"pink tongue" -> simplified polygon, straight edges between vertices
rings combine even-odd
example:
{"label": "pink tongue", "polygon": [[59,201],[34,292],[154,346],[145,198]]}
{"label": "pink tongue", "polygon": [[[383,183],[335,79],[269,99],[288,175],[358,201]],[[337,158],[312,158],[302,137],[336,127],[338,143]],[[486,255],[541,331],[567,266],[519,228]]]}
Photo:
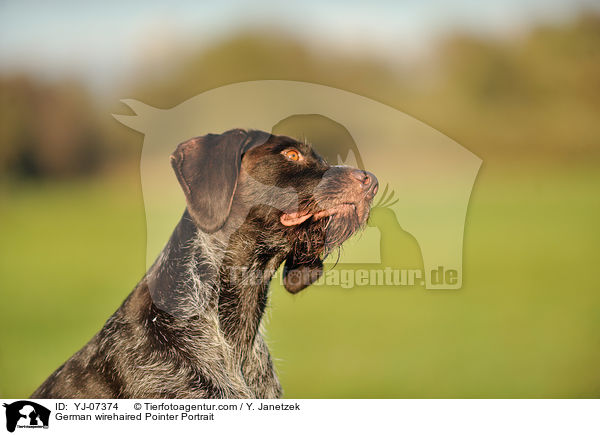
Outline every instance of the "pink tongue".
{"label": "pink tongue", "polygon": [[281,223],[286,226],[290,226],[297,225],[305,221],[310,218],[313,214],[301,214],[298,212],[287,214],[282,214],[280,218]]}

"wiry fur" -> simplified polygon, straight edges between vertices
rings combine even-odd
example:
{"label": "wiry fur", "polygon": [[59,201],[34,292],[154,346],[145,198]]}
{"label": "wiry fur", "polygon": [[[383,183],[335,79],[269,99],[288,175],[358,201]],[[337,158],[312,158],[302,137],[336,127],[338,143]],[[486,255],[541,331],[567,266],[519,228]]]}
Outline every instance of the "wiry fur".
{"label": "wiry fur", "polygon": [[[267,304],[269,283],[277,268],[285,261],[287,270],[321,269],[323,256],[340,244],[364,223],[375,189],[363,194],[348,176],[350,168],[335,170],[329,178],[324,174],[331,168],[313,153],[314,165],[299,173],[296,167],[272,164],[280,159],[279,146],[297,143],[290,138],[270,137],[266,144],[248,151],[244,157],[238,184],[225,224],[218,230],[210,233],[204,232],[189,210],[194,204],[190,203],[169,241],[152,267],[121,306],[91,340],[48,378],[33,394],[33,398],[276,398],[283,394],[260,326]],[[285,227],[280,221],[281,212],[292,206],[293,197],[301,207],[322,211],[324,203],[344,204],[350,199],[356,203],[356,214],[351,209],[320,219],[312,219],[292,227]],[[300,285],[286,285],[289,291],[296,292],[315,280],[310,279]],[[282,182],[296,177],[294,189]],[[202,142],[196,139],[195,146]]]}

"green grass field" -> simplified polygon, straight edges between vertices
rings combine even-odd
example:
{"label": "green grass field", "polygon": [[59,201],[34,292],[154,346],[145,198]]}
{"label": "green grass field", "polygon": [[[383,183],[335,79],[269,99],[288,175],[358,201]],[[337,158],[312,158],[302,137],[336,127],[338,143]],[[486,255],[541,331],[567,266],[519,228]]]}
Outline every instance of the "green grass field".
{"label": "green grass field", "polygon": [[[598,269],[600,238],[600,173],[596,167],[549,167],[542,169],[496,167],[490,164],[482,168],[472,196],[467,220],[464,253],[464,286],[460,291],[385,287],[345,289],[318,286],[293,296],[273,284],[266,331],[287,398],[379,397],[384,398],[464,398],[600,397],[600,282]],[[144,273],[145,224],[141,190],[136,177],[113,177],[102,180],[38,185],[0,186],[0,303],[0,397],[26,397],[57,367],[92,336],[127,295]]]}

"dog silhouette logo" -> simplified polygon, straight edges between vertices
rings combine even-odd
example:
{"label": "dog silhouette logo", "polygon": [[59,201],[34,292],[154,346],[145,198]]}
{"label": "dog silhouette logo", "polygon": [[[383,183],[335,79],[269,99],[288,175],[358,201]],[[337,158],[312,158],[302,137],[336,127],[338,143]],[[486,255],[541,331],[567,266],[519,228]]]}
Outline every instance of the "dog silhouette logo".
{"label": "dog silhouette logo", "polygon": [[14,432],[16,428],[48,428],[51,411],[43,406],[31,401],[22,400],[7,404],[2,404],[6,409],[6,427],[9,432]]}
{"label": "dog silhouette logo", "polygon": [[226,131],[236,128],[249,128],[287,135],[310,142],[332,164],[343,164],[366,169],[377,175],[381,188],[375,201],[369,225],[359,236],[348,241],[338,258],[331,258],[332,263],[355,265],[381,272],[387,270],[422,269],[422,285],[428,289],[458,289],[462,287],[463,256],[463,239],[469,201],[482,161],[479,157],[435,129],[412,117],[382,103],[339,89],[311,83],[279,80],[260,80],[227,85],[201,93],[169,109],[159,109],[131,99],[122,100],[135,114],[131,115],[112,115],[121,123],[144,134],[140,168],[147,227],[147,266],[151,265],[167,240],[185,202],[180,188],[167,163],[173,146],[195,136]]}

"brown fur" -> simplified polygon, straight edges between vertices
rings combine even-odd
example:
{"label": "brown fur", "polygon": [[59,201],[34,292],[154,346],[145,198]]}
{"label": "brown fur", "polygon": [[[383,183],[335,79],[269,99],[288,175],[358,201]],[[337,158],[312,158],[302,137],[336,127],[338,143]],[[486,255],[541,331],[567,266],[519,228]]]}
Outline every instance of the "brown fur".
{"label": "brown fur", "polygon": [[[372,174],[345,167],[331,167],[307,145],[290,138],[255,131],[233,130],[219,135],[209,135],[182,143],[173,154],[173,167],[186,195],[187,208],[169,241],[154,264],[129,296],[94,337],[49,377],[33,394],[32,398],[278,398],[282,393],[260,325],[267,304],[269,283],[277,268],[285,261],[284,282],[290,292],[297,292],[314,282],[322,269],[321,259],[364,224],[370,203],[377,189],[377,181]],[[296,225],[284,225],[282,216],[299,211],[312,218]],[[301,162],[286,161],[285,149],[296,148],[305,156]]]}

